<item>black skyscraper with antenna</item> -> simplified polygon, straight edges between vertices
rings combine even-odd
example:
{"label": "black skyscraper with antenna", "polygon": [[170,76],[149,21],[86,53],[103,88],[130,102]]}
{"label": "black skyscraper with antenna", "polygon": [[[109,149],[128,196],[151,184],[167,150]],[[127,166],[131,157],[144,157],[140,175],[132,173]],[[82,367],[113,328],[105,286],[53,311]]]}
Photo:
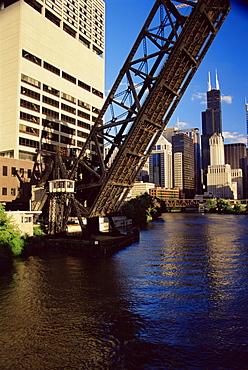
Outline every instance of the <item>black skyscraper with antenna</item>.
{"label": "black skyscraper with antenna", "polygon": [[210,163],[210,151],[209,140],[211,136],[215,133],[219,134],[220,132],[222,135],[222,125],[221,102],[221,96],[218,78],[216,70],[216,88],[214,89],[211,88],[210,72],[209,73],[208,85],[207,98],[207,107],[206,111],[202,112],[202,134],[201,138],[202,158],[203,178],[203,182],[206,186],[206,177],[208,166]]}

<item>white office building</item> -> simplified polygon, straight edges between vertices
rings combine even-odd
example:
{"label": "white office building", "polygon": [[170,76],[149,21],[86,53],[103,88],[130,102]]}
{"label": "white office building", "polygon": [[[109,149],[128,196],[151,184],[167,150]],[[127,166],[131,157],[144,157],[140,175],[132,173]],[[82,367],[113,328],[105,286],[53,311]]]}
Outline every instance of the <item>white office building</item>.
{"label": "white office building", "polygon": [[67,149],[73,146],[80,148],[86,139],[103,104],[104,94],[104,41],[105,5],[103,0],[4,0],[0,0],[0,68],[1,72],[0,87],[0,155],[12,158],[33,160],[36,149],[45,149],[53,152],[57,146]]}
{"label": "white office building", "polygon": [[210,165],[208,166],[207,181],[207,189],[209,193],[211,193],[216,197],[228,199],[236,199],[241,198],[243,193],[242,184],[242,169],[232,170],[230,164],[225,164],[224,151],[224,143],[222,135],[216,133],[209,138],[210,150]]}
{"label": "white office building", "polygon": [[173,187],[172,180],[172,145],[165,137],[161,136],[153,149],[151,154],[149,157],[149,182],[154,183],[159,187],[170,189]]}

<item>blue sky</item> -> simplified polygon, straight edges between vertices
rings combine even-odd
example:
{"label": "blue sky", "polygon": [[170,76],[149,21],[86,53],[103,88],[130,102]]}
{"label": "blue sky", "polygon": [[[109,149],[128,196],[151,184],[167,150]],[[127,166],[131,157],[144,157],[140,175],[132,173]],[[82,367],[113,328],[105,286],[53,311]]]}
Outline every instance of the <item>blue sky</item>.
{"label": "blue sky", "polygon": [[[247,45],[248,31],[248,9],[242,5],[240,1],[231,0],[231,4],[232,8],[228,16],[186,91],[168,125],[168,126],[176,126],[178,121],[181,128],[191,128],[198,127],[201,131],[201,112],[206,109],[206,97],[208,74],[210,70],[212,83],[212,87],[215,88],[215,72],[217,69],[219,79],[222,101],[223,135],[225,139],[225,143],[246,142],[246,124],[245,97],[248,103],[248,49]],[[111,88],[123,64],[155,1],[151,0],[105,0],[106,6],[106,74],[105,87],[107,91]]]}

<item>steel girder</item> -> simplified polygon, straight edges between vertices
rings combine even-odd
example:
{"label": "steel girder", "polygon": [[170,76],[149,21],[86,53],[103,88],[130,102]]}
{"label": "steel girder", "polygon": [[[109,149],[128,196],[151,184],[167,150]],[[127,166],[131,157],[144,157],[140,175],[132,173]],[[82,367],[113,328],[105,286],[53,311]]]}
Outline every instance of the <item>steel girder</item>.
{"label": "steel girder", "polygon": [[136,178],[168,122],[182,96],[230,10],[229,0],[208,0],[188,1],[156,0],[154,5],[109,94],[86,142],[80,153],[77,157],[70,158],[62,155],[58,150],[54,156],[50,153],[41,153],[41,157],[45,158],[36,169],[36,179],[40,187],[47,189],[47,181],[53,179],[70,179],[76,181],[76,194],[49,195],[49,233],[53,234],[58,232],[65,231],[67,220],[73,208],[83,230],[82,217],[90,218],[109,214],[119,210]]}
{"label": "steel girder", "polygon": [[[177,105],[230,10],[229,0],[215,0],[179,1],[188,7],[176,7],[177,1],[157,0],[154,5],[134,45],[109,94],[87,141],[82,149],[69,174],[69,178],[73,179],[81,170],[84,179],[77,181],[77,197],[81,204],[88,203],[84,210],[88,217],[92,217],[109,214],[119,209],[136,178],[169,120]],[[96,154],[89,158],[87,153],[93,148]],[[105,157],[103,151],[103,144],[108,144]],[[104,116],[106,122],[103,126]]]}

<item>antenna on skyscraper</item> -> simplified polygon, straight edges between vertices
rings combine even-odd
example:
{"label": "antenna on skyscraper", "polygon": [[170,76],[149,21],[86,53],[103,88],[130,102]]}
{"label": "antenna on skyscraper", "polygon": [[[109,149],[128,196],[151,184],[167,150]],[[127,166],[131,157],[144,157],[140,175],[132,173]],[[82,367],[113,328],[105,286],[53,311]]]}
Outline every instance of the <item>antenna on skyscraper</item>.
{"label": "antenna on skyscraper", "polygon": [[208,91],[211,91],[211,81],[210,70],[208,73]]}
{"label": "antenna on skyscraper", "polygon": [[180,124],[180,120],[178,116],[177,117],[177,126],[178,128]]}
{"label": "antenna on skyscraper", "polygon": [[218,79],[217,68],[216,70],[216,90],[220,90],[220,87]]}

